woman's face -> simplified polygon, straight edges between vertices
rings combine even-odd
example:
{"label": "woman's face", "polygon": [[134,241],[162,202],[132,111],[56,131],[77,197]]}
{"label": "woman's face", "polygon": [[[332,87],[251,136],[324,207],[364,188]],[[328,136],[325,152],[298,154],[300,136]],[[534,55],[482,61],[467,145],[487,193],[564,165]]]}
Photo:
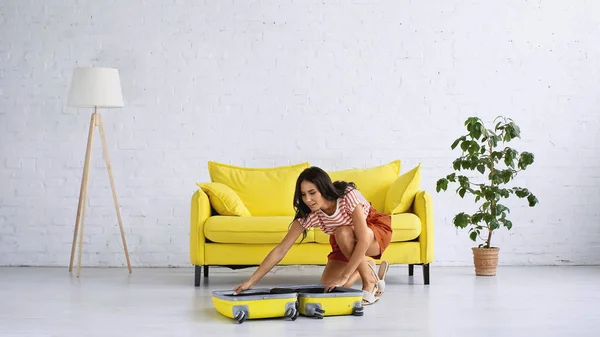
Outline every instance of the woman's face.
{"label": "woman's face", "polygon": [[301,192],[302,201],[313,211],[317,210],[323,207],[325,200],[317,188],[314,184],[308,181],[302,181],[300,186]]}

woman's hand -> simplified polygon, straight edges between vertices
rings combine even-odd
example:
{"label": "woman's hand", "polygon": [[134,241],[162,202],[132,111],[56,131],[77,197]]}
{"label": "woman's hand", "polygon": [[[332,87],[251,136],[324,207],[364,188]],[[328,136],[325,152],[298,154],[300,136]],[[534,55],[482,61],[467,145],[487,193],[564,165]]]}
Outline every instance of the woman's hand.
{"label": "woman's hand", "polygon": [[237,295],[243,291],[250,289],[252,286],[251,282],[250,281],[246,281],[238,285],[233,288],[234,292],[234,295]]}
{"label": "woman's hand", "polygon": [[336,280],[332,282],[331,282],[325,286],[325,292],[329,292],[332,291],[337,287],[341,287],[345,285],[348,282],[349,278],[350,277],[342,276]]}

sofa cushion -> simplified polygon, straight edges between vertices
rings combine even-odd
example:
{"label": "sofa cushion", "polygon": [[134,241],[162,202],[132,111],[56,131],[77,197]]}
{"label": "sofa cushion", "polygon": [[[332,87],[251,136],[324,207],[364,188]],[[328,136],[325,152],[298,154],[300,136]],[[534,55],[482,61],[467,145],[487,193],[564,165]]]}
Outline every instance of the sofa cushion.
{"label": "sofa cushion", "polygon": [[251,216],[251,214],[241,200],[235,191],[226,185],[224,184],[212,182],[213,183],[196,183],[208,196],[211,204],[217,213],[221,215],[242,216]]}
{"label": "sofa cushion", "polygon": [[309,167],[309,163],[307,162],[289,166],[284,166],[272,168],[248,168],[235,166],[209,161],[208,166],[210,177],[212,181],[222,183],[232,188],[238,195],[251,214],[254,216],[292,216],[295,214],[293,206],[293,199],[296,180],[300,174],[304,169]]}
{"label": "sofa cushion", "polygon": [[[416,239],[421,234],[421,222],[419,217],[412,213],[404,213],[402,214],[392,215],[392,237],[391,242],[402,242]],[[314,228],[314,240],[318,243],[329,243],[329,235],[325,234],[319,228]]]}
{"label": "sofa cushion", "polygon": [[422,229],[421,222],[420,218],[416,214],[412,213],[405,213],[401,214],[392,215],[392,228],[393,230],[391,242],[400,242],[413,240],[417,238],[420,234]]}
{"label": "sofa cushion", "polygon": [[411,170],[399,176],[391,185],[387,193],[385,204],[384,212],[388,214],[396,214],[403,213],[409,210],[413,202],[420,185],[421,180],[420,169],[420,164]]}
{"label": "sofa cushion", "polygon": [[[247,217],[225,216],[212,216],[206,220],[204,227],[204,234],[207,239],[213,242],[220,243],[270,244],[276,244],[280,243],[287,233],[294,216],[257,216]],[[314,242],[314,238],[313,229],[307,230],[307,237],[301,242],[306,243]],[[296,242],[299,243],[303,236],[300,236]]]}
{"label": "sofa cushion", "polygon": [[349,182],[354,182],[357,186],[357,188],[363,195],[378,211],[383,212],[385,205],[385,201],[389,187],[395,181],[399,174],[401,165],[401,160],[396,160],[387,164],[371,168],[361,169],[353,169],[328,172],[332,181],[341,180]]}

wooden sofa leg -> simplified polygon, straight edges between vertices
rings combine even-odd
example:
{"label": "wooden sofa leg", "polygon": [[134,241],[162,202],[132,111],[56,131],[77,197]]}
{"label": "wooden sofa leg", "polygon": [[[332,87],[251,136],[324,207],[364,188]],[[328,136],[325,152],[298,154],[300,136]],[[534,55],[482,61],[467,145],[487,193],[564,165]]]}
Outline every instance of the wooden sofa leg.
{"label": "wooden sofa leg", "polygon": [[204,278],[208,278],[209,274],[209,267],[208,265],[204,265]]}
{"label": "wooden sofa leg", "polygon": [[423,264],[423,271],[424,283],[425,285],[429,285],[430,283],[429,264]]}
{"label": "wooden sofa leg", "polygon": [[408,274],[409,276],[413,276],[414,272],[414,266],[413,264],[409,264],[408,267]]}
{"label": "wooden sofa leg", "polygon": [[200,283],[201,266],[195,265],[195,287],[199,287]]}

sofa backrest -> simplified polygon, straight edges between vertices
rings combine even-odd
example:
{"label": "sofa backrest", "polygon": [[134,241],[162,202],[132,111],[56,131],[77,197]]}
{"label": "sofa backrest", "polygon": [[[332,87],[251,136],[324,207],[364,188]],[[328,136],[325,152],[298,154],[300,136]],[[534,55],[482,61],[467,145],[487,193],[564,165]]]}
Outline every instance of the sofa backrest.
{"label": "sofa backrest", "polygon": [[[210,177],[212,182],[225,184],[235,192],[252,216],[291,216],[295,214],[293,207],[293,199],[296,180],[302,171],[310,166],[308,162],[272,168],[247,168],[209,161],[208,166]],[[355,183],[358,189],[377,211],[391,214],[405,211],[405,209],[395,211],[397,203],[410,204],[420,180],[413,181],[408,196],[405,192],[406,185],[410,183],[413,176],[412,171],[400,177],[401,161],[397,160],[377,167],[360,169],[358,168],[328,172],[333,182],[340,180]],[[392,185],[398,185],[394,189],[391,199],[389,190]],[[402,179],[405,175],[409,178],[405,183]]]}
{"label": "sofa backrest", "polygon": [[366,199],[371,202],[373,207],[379,211],[384,212],[386,197],[389,187],[398,177],[401,165],[401,160],[396,160],[387,164],[371,168],[359,169],[352,169],[328,172],[332,181],[341,180],[349,182],[353,182],[357,185],[357,189],[361,192]]}

